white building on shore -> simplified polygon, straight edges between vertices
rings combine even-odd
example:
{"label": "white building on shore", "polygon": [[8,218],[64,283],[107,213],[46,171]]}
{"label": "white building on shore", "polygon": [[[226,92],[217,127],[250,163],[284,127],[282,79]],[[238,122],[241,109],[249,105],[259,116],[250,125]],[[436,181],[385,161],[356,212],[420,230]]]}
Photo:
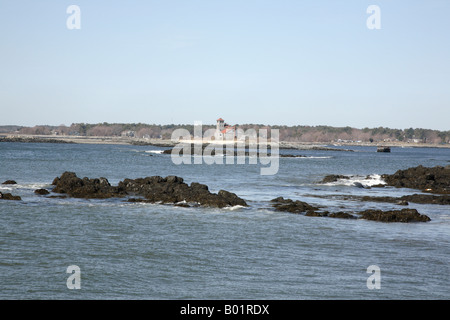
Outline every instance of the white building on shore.
{"label": "white building on shore", "polygon": [[214,137],[217,140],[234,140],[236,137],[236,126],[231,126],[224,122],[223,118],[219,118],[218,120],[217,118],[216,131]]}

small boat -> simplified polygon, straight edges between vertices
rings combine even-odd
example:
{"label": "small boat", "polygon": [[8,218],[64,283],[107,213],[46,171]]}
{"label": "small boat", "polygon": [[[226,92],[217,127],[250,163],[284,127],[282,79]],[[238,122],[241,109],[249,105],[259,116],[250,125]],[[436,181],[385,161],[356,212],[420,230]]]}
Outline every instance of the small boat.
{"label": "small boat", "polygon": [[391,152],[391,151],[390,147],[380,146],[377,148],[377,152]]}

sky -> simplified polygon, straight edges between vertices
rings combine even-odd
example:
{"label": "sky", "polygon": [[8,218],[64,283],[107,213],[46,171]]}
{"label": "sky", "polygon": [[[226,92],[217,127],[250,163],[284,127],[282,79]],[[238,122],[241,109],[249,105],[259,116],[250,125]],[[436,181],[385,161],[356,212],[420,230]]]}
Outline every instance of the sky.
{"label": "sky", "polygon": [[[401,129],[413,127],[450,131],[450,1],[446,0],[369,0],[178,0],[121,1],[111,0],[32,0],[0,0],[0,125],[69,125],[73,123],[103,123],[193,124],[196,120],[211,125],[220,117],[230,124],[307,125],[351,126],[357,128],[387,127]],[[370,5],[378,5],[380,29],[368,29],[367,20],[373,21],[373,12],[366,12]],[[72,4],[80,8],[79,20],[74,20],[73,11],[66,11]],[[80,29],[69,29],[67,21],[80,21]]]}

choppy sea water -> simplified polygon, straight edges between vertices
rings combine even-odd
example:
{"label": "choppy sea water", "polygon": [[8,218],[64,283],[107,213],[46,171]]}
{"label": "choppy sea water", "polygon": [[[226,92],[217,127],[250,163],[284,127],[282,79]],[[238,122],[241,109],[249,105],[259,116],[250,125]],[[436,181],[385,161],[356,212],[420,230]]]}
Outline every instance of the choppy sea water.
{"label": "choppy sea water", "polygon": [[[281,150],[281,153],[305,155],[301,158],[280,158],[278,174],[271,176],[260,176],[261,164],[174,165],[169,155],[161,154],[162,148],[148,146],[0,143],[0,183],[9,179],[17,181],[18,185],[0,185],[0,191],[20,195],[23,201],[0,201],[0,299],[449,299],[450,211],[448,206],[408,204],[432,219],[426,223],[391,223],[306,216],[274,211],[269,201],[279,196],[303,201],[335,211],[355,212],[370,208],[400,209],[405,207],[387,203],[361,202],[341,197],[345,195],[399,196],[418,192],[406,189],[383,188],[361,189],[352,183],[359,182],[369,186],[381,182],[380,175],[419,165],[430,166],[450,164],[450,149],[424,148],[393,148],[391,153],[378,153],[371,147],[354,147],[355,152],[306,150]],[[169,205],[128,203],[120,199],[91,200],[50,198],[33,194],[36,188],[51,188],[51,181],[65,171],[73,171],[80,177],[106,177],[113,185],[126,178],[176,175],[184,178],[186,183],[199,182],[207,185],[212,193],[222,189],[233,192],[247,201],[249,208],[236,207],[223,209],[174,207]],[[66,268],[73,265],[80,267],[80,289],[68,290]],[[380,289],[369,289],[367,268],[373,265],[380,267]],[[327,174],[354,175],[353,180],[328,184],[317,183]]]}

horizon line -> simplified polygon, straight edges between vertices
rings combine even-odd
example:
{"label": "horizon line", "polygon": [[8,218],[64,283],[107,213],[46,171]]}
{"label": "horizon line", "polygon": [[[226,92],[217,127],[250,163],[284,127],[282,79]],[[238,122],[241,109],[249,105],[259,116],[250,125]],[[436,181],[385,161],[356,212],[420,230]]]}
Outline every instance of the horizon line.
{"label": "horizon line", "polygon": [[[22,125],[14,124],[0,124],[0,127],[26,127],[31,128],[40,126],[47,127],[58,127],[62,126],[69,127],[72,125],[82,124],[93,125],[133,125],[166,126],[170,125],[179,126],[194,126],[195,123],[191,124],[187,123],[170,123],[162,124],[138,122],[74,122],[69,125],[63,124],[56,125],[48,124]],[[287,127],[320,127],[343,128],[348,128],[360,130],[368,129],[372,129],[383,128],[397,130],[420,129],[426,130],[439,131],[443,132],[450,131],[450,129],[436,129],[420,127],[414,127],[398,128],[382,126],[374,127],[355,127],[347,125],[345,126],[338,126],[322,124],[316,125],[296,124],[298,125],[276,124],[248,123],[244,123],[242,124],[233,124],[233,126],[237,125],[238,126],[252,125],[274,127],[272,126]],[[207,125],[214,126],[217,124],[202,123],[202,125]]]}

